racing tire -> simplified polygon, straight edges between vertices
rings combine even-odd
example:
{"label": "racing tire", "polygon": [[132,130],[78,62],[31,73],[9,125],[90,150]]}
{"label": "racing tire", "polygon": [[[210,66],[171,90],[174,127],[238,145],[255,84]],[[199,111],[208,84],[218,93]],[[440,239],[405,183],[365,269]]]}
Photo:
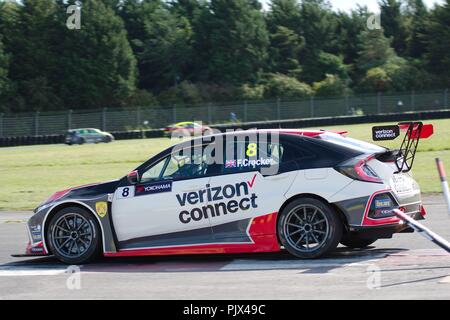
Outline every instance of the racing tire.
{"label": "racing tire", "polygon": [[68,207],[56,213],[50,221],[47,231],[47,243],[52,254],[59,260],[65,263],[74,265],[87,263],[100,256],[101,248],[101,235],[98,223],[93,215],[84,209],[77,207]]}
{"label": "racing tire", "polygon": [[350,248],[359,249],[365,248],[369,246],[378,240],[379,239],[365,239],[356,234],[352,234],[348,233],[344,234],[340,242],[343,245]]}
{"label": "racing tire", "polygon": [[282,211],[278,220],[277,229],[278,235],[281,243],[287,251],[298,258],[307,259],[314,259],[325,255],[335,250],[341,240],[343,231],[343,224],[338,215],[329,204],[314,198],[300,198],[288,204]]}

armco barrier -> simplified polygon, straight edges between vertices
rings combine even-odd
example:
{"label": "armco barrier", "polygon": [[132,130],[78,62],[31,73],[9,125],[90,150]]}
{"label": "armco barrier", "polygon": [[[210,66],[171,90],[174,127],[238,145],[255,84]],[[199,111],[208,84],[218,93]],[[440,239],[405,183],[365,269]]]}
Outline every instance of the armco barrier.
{"label": "armco barrier", "polygon": [[[258,128],[262,129],[275,128],[296,128],[317,127],[335,125],[344,125],[368,123],[393,122],[426,120],[450,118],[450,110],[439,110],[435,111],[413,112],[357,116],[343,116],[318,118],[298,119],[275,121],[267,121],[214,125],[213,128],[223,131],[240,128],[245,129]],[[5,147],[25,145],[52,144],[64,143],[64,135],[45,135],[41,136],[28,136],[6,137],[0,137],[0,147]],[[141,131],[129,131],[111,132],[116,140],[125,140],[163,137],[164,133],[162,130],[145,130]]]}
{"label": "armco barrier", "polygon": [[27,145],[50,144],[58,144],[64,142],[64,135],[45,135],[41,136],[29,136],[7,137],[0,137],[0,147],[22,146]]}
{"label": "armco barrier", "polygon": [[246,129],[257,128],[263,129],[272,128],[302,128],[327,126],[344,125],[370,123],[391,122],[414,121],[450,118],[450,110],[442,110],[438,111],[412,112],[359,116],[346,116],[305,119],[299,119],[275,121],[255,122],[236,124],[228,124],[211,126],[222,131],[238,128],[246,130]]}

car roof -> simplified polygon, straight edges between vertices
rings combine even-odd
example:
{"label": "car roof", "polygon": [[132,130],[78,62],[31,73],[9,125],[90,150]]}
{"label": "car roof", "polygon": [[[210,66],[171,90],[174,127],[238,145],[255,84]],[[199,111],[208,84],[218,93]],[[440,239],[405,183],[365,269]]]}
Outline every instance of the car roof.
{"label": "car roof", "polygon": [[88,130],[92,130],[101,131],[100,129],[92,128],[78,128],[74,129],[67,130],[69,131],[73,131]]}
{"label": "car roof", "polygon": [[184,121],[186,122],[181,122],[171,125],[174,126],[180,126],[187,125],[191,124],[198,125],[200,126],[201,124],[197,122],[191,121]]}
{"label": "car roof", "polygon": [[[317,137],[327,132],[331,132],[343,135],[349,132],[345,131],[341,131],[321,130],[314,130],[308,129],[310,130],[300,129],[250,129],[252,130],[232,131],[233,132],[217,133],[207,137],[224,136],[247,136],[253,134],[257,134],[266,133],[264,134],[273,133],[277,133],[281,135],[291,135],[307,137]],[[199,142],[203,142],[203,136],[200,136],[188,141],[181,142],[179,145],[183,144],[187,144]]]}

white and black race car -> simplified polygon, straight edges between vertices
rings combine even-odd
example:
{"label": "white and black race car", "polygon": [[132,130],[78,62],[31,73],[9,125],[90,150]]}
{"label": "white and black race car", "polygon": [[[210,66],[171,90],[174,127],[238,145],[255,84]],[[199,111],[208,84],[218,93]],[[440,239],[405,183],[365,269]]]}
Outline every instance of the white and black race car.
{"label": "white and black race car", "polygon": [[341,243],[352,248],[363,248],[382,238],[391,238],[394,233],[413,232],[392,213],[392,209],[399,209],[416,219],[422,219],[425,214],[418,185],[413,179],[410,172],[418,142],[433,133],[433,126],[420,123],[409,123],[394,126],[374,128],[374,139],[379,140],[394,139],[402,131],[407,131],[400,150],[391,150],[369,143],[347,137],[345,133],[314,130],[255,130],[211,135],[182,142],[154,156],[128,175],[116,181],[80,187],[57,192],[36,208],[27,225],[30,239],[26,251],[28,256],[53,255],[63,262],[71,264],[85,263],[100,255],[111,257],[214,253],[276,252],[284,249],[299,258],[316,258],[331,252]]}

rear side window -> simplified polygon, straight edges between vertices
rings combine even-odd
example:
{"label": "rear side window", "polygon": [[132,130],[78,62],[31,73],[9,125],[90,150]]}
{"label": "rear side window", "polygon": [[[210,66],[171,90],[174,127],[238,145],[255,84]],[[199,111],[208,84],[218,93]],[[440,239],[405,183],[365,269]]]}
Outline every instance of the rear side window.
{"label": "rear side window", "polygon": [[275,167],[279,167],[283,160],[285,150],[282,144],[278,142],[257,142],[246,140],[240,140],[232,142],[227,142],[225,148],[223,174],[230,174],[254,171],[258,171]]}
{"label": "rear side window", "polygon": [[342,162],[364,153],[351,148],[316,138],[307,137],[295,135],[284,135],[282,140],[286,145],[286,150],[291,150],[290,158],[294,160],[299,170],[333,167]]}

